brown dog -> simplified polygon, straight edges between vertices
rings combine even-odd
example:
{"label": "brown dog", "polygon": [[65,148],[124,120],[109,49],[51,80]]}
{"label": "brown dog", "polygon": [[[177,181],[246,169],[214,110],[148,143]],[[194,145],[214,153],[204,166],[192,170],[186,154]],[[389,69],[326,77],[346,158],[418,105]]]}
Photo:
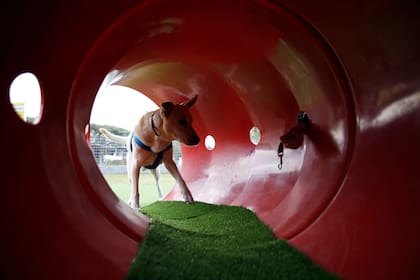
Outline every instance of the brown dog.
{"label": "brown dog", "polygon": [[139,183],[140,169],[143,167],[153,170],[162,162],[178,184],[185,201],[189,203],[195,203],[192,195],[172,158],[173,152],[172,145],[172,141],[175,140],[190,146],[196,145],[201,141],[192,126],[192,117],[188,109],[197,101],[197,95],[191,99],[181,104],[175,104],[171,102],[164,102],[159,109],[149,112],[142,116],[135,126],[133,131],[126,137],[115,135],[103,128],[99,129],[101,133],[112,141],[119,143],[126,143],[127,149],[127,168],[129,180],[131,184],[131,194],[128,203],[133,209],[140,209],[139,196]]}

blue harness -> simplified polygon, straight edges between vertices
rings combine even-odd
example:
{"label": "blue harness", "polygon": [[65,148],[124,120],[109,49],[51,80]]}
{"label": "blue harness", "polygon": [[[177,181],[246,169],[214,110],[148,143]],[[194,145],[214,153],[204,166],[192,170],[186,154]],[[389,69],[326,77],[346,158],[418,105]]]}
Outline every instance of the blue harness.
{"label": "blue harness", "polygon": [[[144,166],[142,167],[149,169],[155,169],[161,164],[164,153],[171,148],[172,148],[172,143],[168,145],[165,149],[157,153],[153,152],[151,148],[143,143],[133,132],[132,135],[132,139],[134,139],[134,142],[141,148],[145,150],[153,153],[156,154],[156,158],[153,164],[152,165]],[[130,148],[131,152],[133,151],[132,142],[131,140],[130,142]]]}

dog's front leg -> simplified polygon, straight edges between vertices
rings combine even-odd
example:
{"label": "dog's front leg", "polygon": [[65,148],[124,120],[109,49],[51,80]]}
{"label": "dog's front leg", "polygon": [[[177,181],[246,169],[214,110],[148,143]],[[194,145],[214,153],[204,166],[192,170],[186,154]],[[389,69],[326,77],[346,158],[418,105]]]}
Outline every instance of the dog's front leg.
{"label": "dog's front leg", "polygon": [[162,190],[160,184],[160,178],[159,171],[156,167],[156,169],[151,169],[150,171],[152,174],[155,180],[156,186],[158,191],[159,199],[162,199],[163,195]]}
{"label": "dog's front leg", "polygon": [[182,194],[185,201],[189,203],[194,203],[194,200],[192,195],[180,173],[175,163],[172,159],[166,159],[165,161],[164,159],[164,164],[167,169],[177,182],[180,188]]}
{"label": "dog's front leg", "polygon": [[131,192],[130,197],[128,201],[129,206],[136,210],[140,209],[139,194],[139,180],[141,164],[140,162],[134,159],[131,162],[130,174],[131,182]]}

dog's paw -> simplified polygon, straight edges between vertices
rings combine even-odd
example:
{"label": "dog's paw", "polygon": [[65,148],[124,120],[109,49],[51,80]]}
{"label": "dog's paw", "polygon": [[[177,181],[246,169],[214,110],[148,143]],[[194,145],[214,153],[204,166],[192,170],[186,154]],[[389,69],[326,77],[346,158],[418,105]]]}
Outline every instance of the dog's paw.
{"label": "dog's paw", "polygon": [[191,195],[190,198],[186,201],[191,204],[194,203],[195,203],[195,201],[193,197]]}
{"label": "dog's paw", "polygon": [[190,204],[195,203],[195,202],[190,192],[188,192],[184,194],[183,193],[184,201]]}
{"label": "dog's paw", "polygon": [[128,199],[127,203],[130,207],[136,211],[139,211],[140,209],[140,207],[139,202],[137,202],[131,198],[129,198],[129,201]]}

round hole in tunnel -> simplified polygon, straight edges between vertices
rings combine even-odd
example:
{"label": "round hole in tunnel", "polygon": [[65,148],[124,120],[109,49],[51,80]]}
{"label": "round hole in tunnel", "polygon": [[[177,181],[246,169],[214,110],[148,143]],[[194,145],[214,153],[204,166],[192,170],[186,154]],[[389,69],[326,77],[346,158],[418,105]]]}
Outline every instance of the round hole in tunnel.
{"label": "round hole in tunnel", "polygon": [[14,109],[16,113],[21,119],[27,123],[31,124],[35,124],[39,123],[42,114],[43,98],[39,81],[37,77],[32,73],[26,72],[18,75],[12,82],[9,91],[9,96],[10,102]]}
{"label": "round hole in tunnel", "polygon": [[210,151],[214,149],[216,145],[216,141],[214,137],[211,135],[207,135],[205,138],[204,144],[206,148],[206,149]]}
{"label": "round hole in tunnel", "polygon": [[250,141],[255,145],[258,145],[260,143],[261,139],[261,133],[259,128],[254,126],[254,127],[251,128],[249,132]]}
{"label": "round hole in tunnel", "polygon": [[[111,84],[120,77],[114,72],[110,72],[104,80],[97,94],[91,112],[88,136],[86,137],[89,141],[92,153],[96,163],[109,186],[116,195],[124,202],[128,202],[131,189],[131,185],[128,176],[129,152],[127,149],[127,138],[136,124],[144,114],[159,109],[158,105],[143,93],[128,87]],[[139,181],[140,205],[143,207],[166,196],[173,188],[175,181],[163,164],[160,164],[156,169],[158,177],[150,169],[142,168],[140,172]],[[182,161],[181,146],[179,142],[173,141],[173,158],[179,169]],[[109,132],[120,137],[110,137],[99,130],[105,129]]]}

